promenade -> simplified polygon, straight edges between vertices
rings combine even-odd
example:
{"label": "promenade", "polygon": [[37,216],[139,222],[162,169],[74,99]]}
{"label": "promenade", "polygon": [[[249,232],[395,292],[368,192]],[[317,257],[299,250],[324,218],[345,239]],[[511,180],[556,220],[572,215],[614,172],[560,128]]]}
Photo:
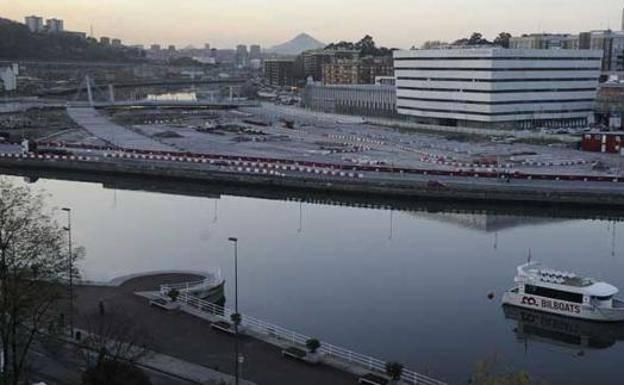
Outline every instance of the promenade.
{"label": "promenade", "polygon": [[[181,312],[169,312],[149,306],[147,299],[134,295],[136,291],[158,290],[160,283],[181,282],[198,278],[187,275],[173,275],[169,274],[135,278],[125,282],[118,287],[96,286],[77,286],[76,291],[77,324],[80,328],[80,315],[98,313],[100,300],[104,303],[105,309],[118,311],[135,320],[149,335],[148,349],[229,374],[234,374],[234,337],[211,329],[208,322]],[[355,384],[357,380],[356,376],[325,366],[313,366],[283,358],[280,349],[264,342],[245,336],[241,336],[241,353],[244,357],[242,368],[242,377],[258,385],[285,385],[298,384],[302,385]]]}

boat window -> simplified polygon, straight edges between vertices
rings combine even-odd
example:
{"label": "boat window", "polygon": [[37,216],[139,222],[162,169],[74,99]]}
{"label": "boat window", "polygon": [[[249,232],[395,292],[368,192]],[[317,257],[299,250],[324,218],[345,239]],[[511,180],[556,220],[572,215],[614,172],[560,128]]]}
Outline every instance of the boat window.
{"label": "boat window", "polygon": [[592,297],[599,301],[608,301],[612,299],[612,296],[604,296],[602,297],[598,296],[594,296],[596,297]]}
{"label": "boat window", "polygon": [[559,290],[548,288],[532,285],[525,285],[525,293],[548,298],[571,302],[579,303],[583,303],[583,296],[582,294],[567,292]]}

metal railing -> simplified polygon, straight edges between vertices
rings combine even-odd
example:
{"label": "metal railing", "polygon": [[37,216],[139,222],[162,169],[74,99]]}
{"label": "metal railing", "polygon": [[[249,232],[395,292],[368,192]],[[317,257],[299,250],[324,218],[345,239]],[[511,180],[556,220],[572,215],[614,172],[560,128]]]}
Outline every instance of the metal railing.
{"label": "metal railing", "polygon": [[[247,315],[241,315],[241,327],[245,330],[249,330],[265,337],[279,340],[289,344],[295,345],[305,348],[307,342],[311,337]],[[386,361],[372,357],[322,341],[318,351],[326,357],[331,358],[345,365],[353,365],[368,370],[384,374],[386,370]],[[184,309],[190,313],[200,315],[208,313],[212,316],[230,323],[233,310],[201,299],[188,294],[188,292],[181,292],[178,301],[185,305]],[[405,383],[417,385],[446,385],[446,383],[418,373],[408,369],[403,369],[402,379]]]}
{"label": "metal railing", "polygon": [[207,273],[205,278],[201,280],[179,283],[168,284],[164,284],[160,286],[160,294],[165,297],[169,292],[174,289],[182,293],[187,293],[191,291],[219,285],[223,282],[222,274],[220,270],[214,271],[216,272]]}

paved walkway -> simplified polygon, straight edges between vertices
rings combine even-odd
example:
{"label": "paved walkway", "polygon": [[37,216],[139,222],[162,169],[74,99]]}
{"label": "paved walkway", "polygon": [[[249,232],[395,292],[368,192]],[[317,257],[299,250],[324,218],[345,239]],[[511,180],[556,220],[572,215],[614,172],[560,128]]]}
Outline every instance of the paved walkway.
{"label": "paved walkway", "polygon": [[[234,373],[233,357],[234,353],[234,337],[210,329],[208,322],[181,312],[169,312],[149,306],[147,300],[133,294],[137,291],[157,290],[160,283],[168,282],[181,282],[198,278],[188,275],[159,275],[129,280],[118,287],[105,287],[81,286],[76,289],[77,294],[76,307],[81,314],[90,314],[98,311],[100,301],[104,301],[106,309],[114,308],[139,322],[150,334],[150,342],[149,349],[166,355],[221,371],[230,374]],[[241,352],[245,359],[242,369],[242,377],[259,385],[351,385],[358,381],[353,375],[325,366],[313,366],[283,358],[279,348],[246,336],[241,336]]]}
{"label": "paved walkway", "polygon": [[173,147],[161,143],[155,140],[114,123],[93,108],[89,107],[69,107],[67,110],[68,116],[79,125],[93,135],[107,142],[120,147],[145,150],[174,151]]}

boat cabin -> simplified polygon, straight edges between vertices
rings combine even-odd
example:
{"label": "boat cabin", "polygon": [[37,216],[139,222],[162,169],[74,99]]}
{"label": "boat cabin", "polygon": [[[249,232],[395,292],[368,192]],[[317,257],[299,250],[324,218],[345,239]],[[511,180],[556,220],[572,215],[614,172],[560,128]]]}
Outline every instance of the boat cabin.
{"label": "boat cabin", "polygon": [[520,285],[511,291],[516,291],[521,294],[527,294],[556,300],[582,304],[592,305],[602,308],[609,308],[613,306],[613,298],[618,293],[618,289],[609,284],[585,277],[581,277],[572,273],[544,268],[539,263],[530,263],[519,267],[515,281]]}

